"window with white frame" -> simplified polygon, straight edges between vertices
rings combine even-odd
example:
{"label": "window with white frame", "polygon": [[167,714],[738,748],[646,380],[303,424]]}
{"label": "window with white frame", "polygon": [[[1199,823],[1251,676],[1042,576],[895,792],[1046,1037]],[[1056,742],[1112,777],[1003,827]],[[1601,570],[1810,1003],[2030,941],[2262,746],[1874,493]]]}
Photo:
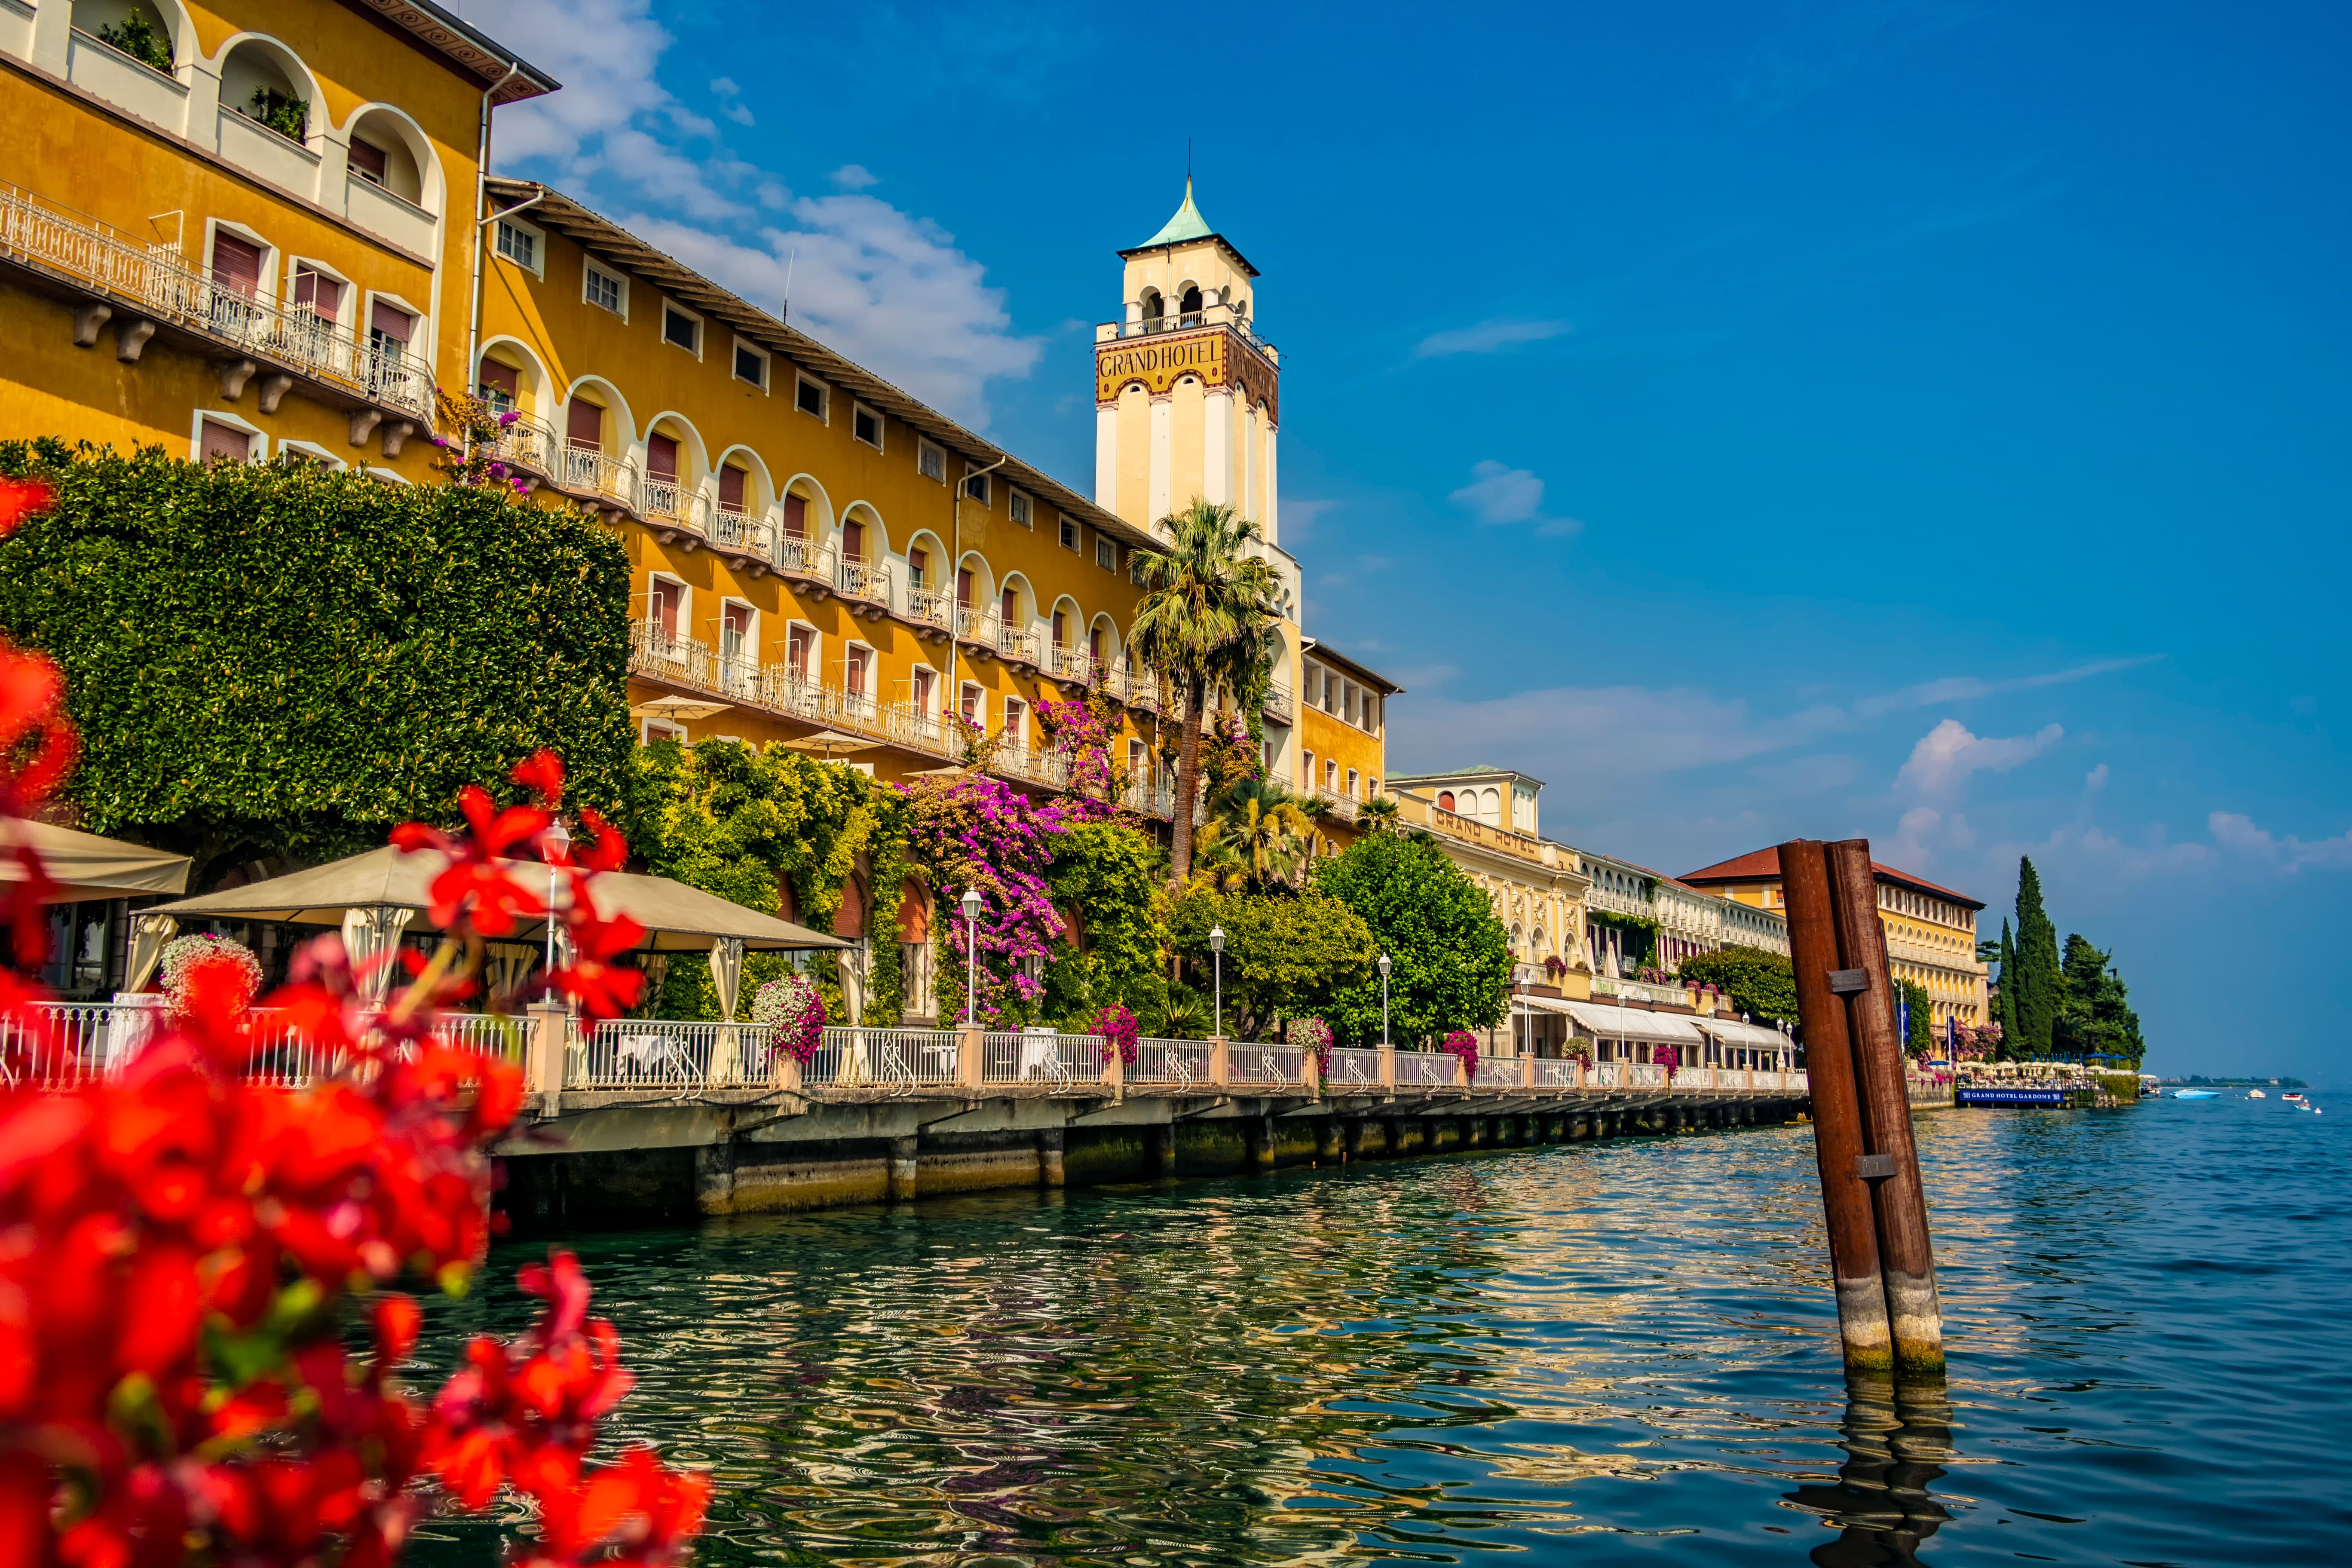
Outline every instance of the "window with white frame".
{"label": "window with white frame", "polygon": [[331,472],[341,469],[347,466],[343,460],[323,447],[307,441],[282,439],[278,444],[278,459],[281,464],[307,466],[320,472]]}
{"label": "window with white frame", "polygon": [[918,451],[918,470],[923,477],[943,484],[946,482],[946,460],[944,451],[928,440],[919,440]]}
{"label": "window with white frame", "polygon": [[965,722],[977,728],[984,729],[986,717],[985,698],[982,688],[977,683],[966,682],[961,685],[959,695],[958,712]]}
{"label": "window with white frame", "polygon": [[861,405],[853,404],[853,438],[879,451],[884,447],[884,420],[878,413]]}
{"label": "window with white frame", "polygon": [[604,268],[592,260],[585,263],[583,281],[583,302],[604,309],[625,319],[627,315],[627,280],[623,274]]}
{"label": "window with white frame", "polygon": [[1076,520],[1064,513],[1059,519],[1058,542],[1063,548],[1075,552],[1081,548],[1081,531]]}
{"label": "window with white frame", "polygon": [[650,744],[663,740],[684,743],[688,739],[687,731],[682,726],[664,721],[649,718],[642,721],[641,744]]}
{"label": "window with white frame", "polygon": [[785,664],[791,679],[805,684],[812,680],[817,651],[817,634],[814,628],[805,623],[794,621],[787,624]]}
{"label": "window with white frame", "polygon": [[824,384],[803,374],[796,377],[795,406],[798,411],[823,420],[827,418],[827,389]]}
{"label": "window with white frame", "polygon": [[936,712],[938,672],[929,667],[918,665],[911,669],[909,683],[909,701],[912,711],[919,719],[927,720]]}
{"label": "window with white frame", "polygon": [[699,317],[673,302],[664,301],[662,332],[663,342],[700,357],[702,323]]}
{"label": "window with white frame", "polygon": [[537,275],[541,273],[543,250],[543,235],[532,226],[519,219],[501,216],[497,222],[496,251],[499,256]]}
{"label": "window with white frame", "polygon": [[973,500],[984,507],[990,505],[991,490],[991,476],[983,472],[971,471],[969,468],[963,482],[963,491],[966,498]]}
{"label": "window with white frame", "polygon": [[1034,526],[1034,509],[1032,500],[1026,493],[1017,489],[1008,489],[1008,515],[1011,521],[1025,527]]}
{"label": "window with white frame", "polygon": [[1003,733],[1005,741],[1017,751],[1025,751],[1027,747],[1027,704],[1022,699],[1007,695],[1003,700]]}
{"label": "window with white frame", "polygon": [[733,344],[733,377],[765,391],[769,384],[769,355],[756,345],[737,338]]}
{"label": "window with white frame", "polygon": [[245,462],[257,461],[266,453],[266,439],[257,430],[236,416],[223,413],[200,413],[194,432],[192,458],[200,463],[217,461]]}
{"label": "window with white frame", "polygon": [[1117,548],[1111,540],[1098,533],[1095,542],[1095,563],[1100,569],[1115,572],[1117,568]]}

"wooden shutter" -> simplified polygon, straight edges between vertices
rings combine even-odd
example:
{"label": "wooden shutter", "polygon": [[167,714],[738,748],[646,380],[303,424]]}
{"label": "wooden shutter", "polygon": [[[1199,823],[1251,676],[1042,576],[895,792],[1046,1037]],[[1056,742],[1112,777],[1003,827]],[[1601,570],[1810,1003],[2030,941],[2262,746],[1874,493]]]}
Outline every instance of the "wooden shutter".
{"label": "wooden shutter", "polygon": [[214,236],[213,258],[214,281],[250,299],[257,293],[263,257],[262,248],[224,231]]}
{"label": "wooden shutter", "polygon": [[665,637],[675,637],[677,632],[678,591],[677,585],[656,579],[651,587],[651,609],[653,618],[660,626]]}
{"label": "wooden shutter", "polygon": [[200,460],[207,462],[219,458],[240,462],[247,461],[251,458],[253,438],[249,433],[205,419],[200,426]]}
{"label": "wooden shutter", "polygon": [[388,155],[384,149],[354,136],[350,143],[349,161],[352,171],[371,183],[382,186],[386,181]]}
{"label": "wooden shutter", "polygon": [[371,331],[381,337],[405,345],[409,341],[414,329],[415,318],[407,312],[379,300],[373,303],[370,321]]}
{"label": "wooden shutter", "polygon": [[745,489],[746,471],[738,468],[729,467],[722,468],[719,477],[719,502],[722,510],[740,514],[745,509]]}
{"label": "wooden shutter", "polygon": [[919,548],[914,548],[908,552],[909,578],[913,586],[921,587],[925,585],[927,577],[928,552]]}
{"label": "wooden shutter", "polygon": [[788,538],[803,541],[806,537],[806,499],[798,495],[787,495],[784,504],[784,532]]}
{"label": "wooden shutter", "polygon": [[956,596],[959,606],[969,609],[973,602],[974,584],[971,571],[959,568],[957,574]]}
{"label": "wooden shutter", "polygon": [[648,478],[663,483],[671,484],[677,481],[678,444],[675,438],[656,432],[648,437],[646,459]]}
{"label": "wooden shutter", "polygon": [[1016,622],[1018,616],[1018,595],[1016,591],[1008,587],[1003,590],[1000,596],[1000,613],[1002,621],[1009,627]]}
{"label": "wooden shutter", "polygon": [[519,372],[517,368],[493,360],[485,360],[481,364],[480,380],[482,395],[494,400],[503,396],[505,406],[512,407],[519,399]]}
{"label": "wooden shutter", "polygon": [[793,678],[806,679],[809,657],[809,629],[803,626],[793,626],[788,629],[787,648],[787,665]]}
{"label": "wooden shutter", "polygon": [[567,433],[570,443],[575,448],[592,451],[601,451],[603,447],[603,408],[576,397],[570,404],[567,414]]}
{"label": "wooden shutter", "polygon": [[321,320],[331,322],[338,320],[342,286],[340,281],[320,273],[314,268],[306,266],[298,268],[295,279],[293,302],[298,308],[308,307]]}
{"label": "wooden shutter", "polygon": [[862,647],[853,646],[848,649],[845,666],[845,684],[848,691],[855,695],[866,695],[866,677],[868,666],[869,650]]}
{"label": "wooden shutter", "polygon": [[861,562],[865,559],[864,550],[865,530],[863,523],[853,520],[845,523],[843,531],[843,556],[846,562]]}

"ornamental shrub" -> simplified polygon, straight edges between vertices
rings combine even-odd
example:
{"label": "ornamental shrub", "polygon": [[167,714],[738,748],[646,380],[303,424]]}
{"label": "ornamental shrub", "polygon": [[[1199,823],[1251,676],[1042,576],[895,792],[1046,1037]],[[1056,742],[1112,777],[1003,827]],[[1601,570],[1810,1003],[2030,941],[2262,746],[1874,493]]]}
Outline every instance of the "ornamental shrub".
{"label": "ornamental shrub", "polygon": [[1454,1055],[1461,1059],[1465,1077],[1475,1079],[1478,1057],[1477,1042],[1475,1036],[1465,1030],[1456,1030],[1446,1036],[1441,1046],[1443,1052]]}
{"label": "ornamental shrub", "polygon": [[1102,1037],[1105,1041],[1105,1064],[1114,1053],[1122,1065],[1131,1067],[1136,1063],[1139,1027],[1137,1017],[1125,1007],[1115,1004],[1098,1010],[1091,1023],[1090,1033]]}
{"label": "ornamental shrub", "polygon": [[763,1053],[769,1058],[778,1052],[803,1065],[813,1058],[820,1045],[827,1011],[815,985],[795,973],[770,981],[759,988],[751,1011],[751,1022],[768,1032]]}
{"label": "ornamental shrub", "polygon": [[189,464],[150,448],[131,457],[46,442],[0,442],[0,475],[36,474],[56,487],[55,506],[20,526],[0,552],[0,629],[62,666],[84,756],[64,792],[90,832],[133,835],[195,858],[192,886],[210,887],[216,866],[276,857],[320,861],[369,847],[412,817],[446,821],[461,784],[506,773],[542,746],[569,759],[573,799],[617,819],[634,734],[626,713],[627,562],[620,543],[593,521],[484,488],[397,485],[295,465]]}
{"label": "ornamental shrub", "polygon": [[1332,1032],[1328,1023],[1320,1017],[1312,1016],[1290,1020],[1287,1032],[1289,1041],[1313,1056],[1316,1061],[1318,1083],[1328,1078],[1330,1052],[1333,1041]]}
{"label": "ornamental shrub", "polygon": [[1675,1079],[1679,1065],[1679,1052],[1672,1044],[1660,1044],[1654,1047],[1651,1058],[1654,1064],[1663,1067],[1667,1083],[1671,1085]]}
{"label": "ornamental shrub", "polygon": [[192,984],[198,971],[217,964],[225,967],[209,984],[236,990],[240,1005],[248,1005],[258,991],[264,976],[257,955],[242,942],[207,933],[195,933],[176,938],[164,946],[160,958],[161,979],[167,1000],[166,1014],[175,1018],[185,1015]]}

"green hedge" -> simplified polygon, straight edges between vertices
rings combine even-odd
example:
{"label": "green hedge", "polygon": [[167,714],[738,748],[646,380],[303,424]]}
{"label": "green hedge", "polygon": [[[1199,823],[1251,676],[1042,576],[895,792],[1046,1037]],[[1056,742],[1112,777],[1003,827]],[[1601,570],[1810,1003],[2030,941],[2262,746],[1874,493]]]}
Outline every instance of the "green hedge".
{"label": "green hedge", "polygon": [[627,563],[618,542],[591,521],[483,489],[402,485],[292,465],[191,465],[152,449],[131,457],[47,442],[0,442],[0,473],[41,476],[58,487],[58,505],[0,543],[0,627],[15,641],[47,650],[65,669],[84,755],[68,791],[91,832],[131,834],[198,858],[194,887],[206,887],[232,865],[271,857],[316,861],[377,845],[399,821],[450,818],[457,788],[479,781],[507,794],[506,772],[541,745],[565,756],[576,801],[613,812],[622,805],[632,732],[626,711]]}

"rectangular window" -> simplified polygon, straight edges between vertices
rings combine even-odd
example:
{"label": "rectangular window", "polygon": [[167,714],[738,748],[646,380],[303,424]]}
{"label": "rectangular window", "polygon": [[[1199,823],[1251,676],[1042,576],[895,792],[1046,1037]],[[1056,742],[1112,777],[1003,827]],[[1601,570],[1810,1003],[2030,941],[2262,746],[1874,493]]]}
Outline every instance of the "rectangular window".
{"label": "rectangular window", "polygon": [[583,289],[583,297],[586,302],[625,317],[626,313],[626,295],[625,279],[617,274],[607,272],[592,262],[586,265]]}
{"label": "rectangular window", "polygon": [[946,465],[943,450],[927,441],[920,441],[919,445],[919,472],[924,477],[941,483],[945,483]]}
{"label": "rectangular window", "polygon": [[369,183],[382,187],[387,180],[388,154],[385,149],[354,136],[350,142],[348,155],[350,173]]}
{"label": "rectangular window", "polygon": [[699,356],[701,322],[698,319],[675,306],[665,303],[663,321],[663,337],[665,342]]}
{"label": "rectangular window", "polygon": [[786,666],[793,679],[806,681],[814,653],[814,635],[813,628],[795,623],[788,627],[786,648]]}
{"label": "rectangular window", "polygon": [[1131,548],[1129,553],[1128,574],[1131,584],[1140,585],[1145,582],[1145,557]]}
{"label": "rectangular window", "polygon": [[1348,769],[1346,793],[1349,798],[1357,797],[1359,786],[1359,771],[1354,769]]}
{"label": "rectangular window", "polygon": [[663,637],[674,639],[678,634],[681,608],[684,591],[683,585],[668,580],[656,577],[651,580],[649,594],[649,619],[659,626]]}
{"label": "rectangular window", "polygon": [[677,480],[679,444],[676,438],[657,432],[648,435],[646,449],[646,470],[648,478],[660,483],[674,485]]}
{"label": "rectangular window", "polygon": [[862,697],[868,695],[868,681],[872,650],[865,646],[853,644],[846,647],[845,668],[845,689],[852,695]]}
{"label": "rectangular window", "polygon": [[1131,737],[1128,742],[1128,769],[1131,778],[1149,782],[1148,761],[1148,751],[1144,742]]}
{"label": "rectangular window", "polygon": [[879,415],[861,405],[853,405],[853,436],[855,439],[879,450],[883,449],[883,420]]}
{"label": "rectangular window", "polygon": [[750,606],[730,602],[723,605],[720,631],[720,653],[722,658],[730,661],[743,658],[751,652],[752,611]]}
{"label": "rectangular window", "polygon": [[739,341],[734,345],[733,375],[737,379],[765,390],[768,385],[768,357],[755,347]]}
{"label": "rectangular window", "polygon": [[539,236],[533,231],[511,220],[500,219],[498,225],[496,248],[499,255],[533,272],[539,271]]}
{"label": "rectangular window", "polygon": [[799,411],[822,419],[826,418],[827,392],[823,384],[803,376],[797,379],[795,395],[795,406]]}
{"label": "rectangular window", "polygon": [[1031,498],[1024,492],[1013,489],[1008,494],[1008,515],[1011,521],[1024,526],[1034,526],[1034,512]]}
{"label": "rectangular window", "polygon": [[237,462],[251,461],[255,439],[250,433],[210,419],[201,421],[199,431],[199,462],[210,462],[217,459]]}
{"label": "rectangular window", "polygon": [[962,488],[966,497],[986,506],[990,503],[991,478],[986,473],[967,473]]}
{"label": "rectangular window", "polygon": [[574,398],[568,406],[566,420],[568,443],[573,449],[593,452],[601,452],[603,448],[603,408],[582,398]]}
{"label": "rectangular window", "polygon": [[1363,727],[1369,731],[1375,734],[1380,733],[1379,699],[1367,692],[1363,703]]}
{"label": "rectangular window", "polygon": [[973,574],[969,568],[959,568],[956,578],[956,600],[960,607],[970,609],[973,604],[974,582]]}
{"label": "rectangular window", "polygon": [[859,519],[853,517],[845,521],[842,531],[842,556],[846,563],[864,563],[865,526]]}
{"label": "rectangular window", "polygon": [[927,585],[929,559],[928,552],[920,547],[908,549],[908,580],[910,587],[920,589]]}
{"label": "rectangular window", "polygon": [[792,493],[785,498],[783,527],[786,537],[797,541],[805,541],[807,534],[806,513],[807,504],[805,497]]}
{"label": "rectangular window", "polygon": [[1079,525],[1071,518],[1066,514],[1060,517],[1058,528],[1058,541],[1062,547],[1075,552],[1080,548],[1081,537]]}
{"label": "rectangular window", "polygon": [[1109,539],[1098,534],[1096,540],[1095,556],[1097,566],[1107,571],[1116,571],[1116,546]]}
{"label": "rectangular window", "polygon": [[910,685],[910,704],[916,715],[928,717],[933,714],[936,696],[936,672],[927,667],[917,667],[911,671]]}
{"label": "rectangular window", "polygon": [[323,321],[338,321],[343,286],[341,282],[307,265],[298,265],[294,279],[293,304],[299,310],[307,309]]}
{"label": "rectangular window", "polygon": [[494,360],[485,359],[480,367],[478,395],[493,409],[501,413],[515,410],[519,401],[519,372],[517,368]]}
{"label": "rectangular window", "polygon": [[1004,712],[1003,732],[1007,741],[1018,750],[1026,750],[1026,704],[1020,699],[1008,695],[1003,700]]}
{"label": "rectangular window", "polygon": [[721,510],[739,515],[744,514],[746,510],[746,470],[730,465],[720,469],[719,503]]}
{"label": "rectangular window", "polygon": [[966,682],[961,686],[959,702],[959,713],[966,722],[975,725],[984,725],[985,711],[983,693],[980,685]]}
{"label": "rectangular window", "polygon": [[263,247],[224,231],[215,233],[213,243],[213,279],[215,285],[252,299],[257,292],[265,252]]}

